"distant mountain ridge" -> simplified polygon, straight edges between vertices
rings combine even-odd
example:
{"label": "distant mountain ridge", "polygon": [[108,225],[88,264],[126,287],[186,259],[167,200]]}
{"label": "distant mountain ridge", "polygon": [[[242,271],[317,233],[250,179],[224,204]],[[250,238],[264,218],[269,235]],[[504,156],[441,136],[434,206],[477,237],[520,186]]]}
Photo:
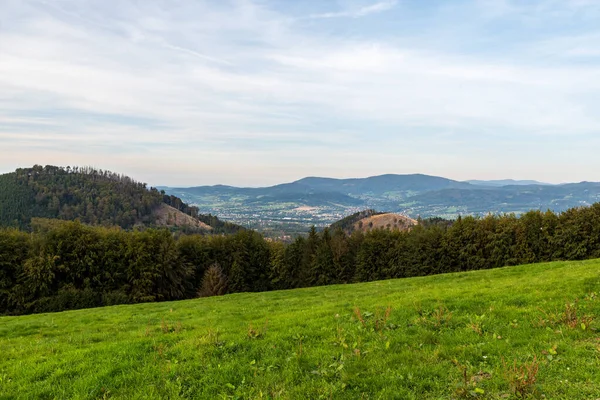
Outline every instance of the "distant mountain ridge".
{"label": "distant mountain ridge", "polygon": [[464,182],[466,182],[475,185],[485,186],[498,187],[516,185],[522,186],[527,185],[542,185],[549,186],[554,184],[541,182],[534,180],[523,180],[505,179],[500,180],[468,180]]}
{"label": "distant mountain ridge", "polygon": [[[470,181],[458,181],[442,177],[419,174],[388,174],[371,177],[342,179],[319,177],[306,177],[293,182],[259,188],[242,188],[221,185],[184,188],[165,188],[166,192],[180,197],[188,203],[197,205],[202,212],[217,212],[225,218],[240,222],[259,229],[269,226],[275,229],[282,224],[311,225],[326,226],[344,217],[365,209],[375,209],[382,212],[400,213],[411,217],[436,217],[453,218],[459,215],[495,213],[520,213],[535,209],[549,209],[559,212],[573,207],[584,206],[600,201],[600,183],[588,182],[554,185],[533,181],[514,180]],[[255,226],[257,219],[261,223]]]}
{"label": "distant mountain ridge", "polygon": [[419,191],[449,188],[468,188],[475,186],[467,182],[462,182],[440,177],[418,174],[388,174],[364,178],[338,178],[306,177],[293,182],[264,187],[239,187],[224,185],[216,185],[181,188],[162,186],[166,190],[184,190],[190,193],[236,193],[252,195],[272,195],[286,193],[321,193],[334,192],[348,194],[358,194],[366,192],[384,193],[390,190],[404,190]]}

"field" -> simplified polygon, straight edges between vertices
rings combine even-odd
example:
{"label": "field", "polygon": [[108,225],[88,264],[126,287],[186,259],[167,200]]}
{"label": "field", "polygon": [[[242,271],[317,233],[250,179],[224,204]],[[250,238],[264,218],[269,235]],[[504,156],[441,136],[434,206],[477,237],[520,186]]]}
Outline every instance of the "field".
{"label": "field", "polygon": [[0,318],[0,398],[79,399],[216,398],[349,399],[428,399],[475,398],[498,399],[526,397],[554,399],[600,399],[600,260],[581,262],[561,262],[388,281],[253,294],[241,294],[177,302],[108,307],[51,314]]}

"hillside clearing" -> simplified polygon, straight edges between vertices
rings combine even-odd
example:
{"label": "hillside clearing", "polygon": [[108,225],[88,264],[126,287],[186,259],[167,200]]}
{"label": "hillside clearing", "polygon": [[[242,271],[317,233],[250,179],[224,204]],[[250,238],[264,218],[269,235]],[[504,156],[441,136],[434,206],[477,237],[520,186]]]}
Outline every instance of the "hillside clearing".
{"label": "hillside clearing", "polygon": [[408,230],[419,223],[415,220],[401,214],[389,213],[383,213],[369,216],[360,220],[354,224],[353,229],[358,231],[367,232],[374,229],[387,229],[403,231]]}
{"label": "hillside clearing", "polygon": [[428,398],[516,398],[520,395],[553,399],[600,398],[600,341],[599,324],[600,260],[580,262],[559,262],[425,277],[264,293],[248,293],[184,301],[108,307],[49,314],[0,318],[0,398],[140,398],[325,398],[419,399]]}
{"label": "hillside clearing", "polygon": [[190,227],[202,229],[206,231],[211,231],[213,228],[199,220],[168,205],[163,203],[158,206],[153,212],[155,219],[155,225],[162,227]]}

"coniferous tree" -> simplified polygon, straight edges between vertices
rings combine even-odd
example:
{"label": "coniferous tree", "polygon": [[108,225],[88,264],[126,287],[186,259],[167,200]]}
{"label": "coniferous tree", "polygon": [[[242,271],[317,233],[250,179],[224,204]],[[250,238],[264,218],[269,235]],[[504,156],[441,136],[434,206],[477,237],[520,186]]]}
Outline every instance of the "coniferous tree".
{"label": "coniferous tree", "polygon": [[200,290],[197,294],[201,297],[219,296],[225,294],[227,291],[227,279],[223,272],[221,268],[218,264],[212,264],[206,271],[203,277],[202,281],[202,285]]}
{"label": "coniferous tree", "polygon": [[316,271],[312,268],[314,264],[314,259],[316,254],[316,250],[319,244],[319,237],[314,226],[312,226],[306,239],[301,242],[303,245],[302,254],[299,267],[299,279],[301,287],[310,286],[316,284],[318,278],[316,275]]}
{"label": "coniferous tree", "polygon": [[236,258],[233,263],[230,269],[229,274],[229,288],[232,293],[245,292],[249,291],[249,288],[245,280],[245,274],[242,266]]}
{"label": "coniferous tree", "polygon": [[270,242],[269,245],[270,260],[269,273],[270,286],[275,289],[284,289],[289,288],[286,277],[287,271],[285,263],[285,250],[286,248],[284,244],[280,242]]}
{"label": "coniferous tree", "polygon": [[337,274],[335,268],[334,258],[331,246],[331,237],[327,228],[322,233],[315,250],[315,253],[311,267],[312,271],[311,274],[312,280],[311,285],[326,285],[336,283]]}

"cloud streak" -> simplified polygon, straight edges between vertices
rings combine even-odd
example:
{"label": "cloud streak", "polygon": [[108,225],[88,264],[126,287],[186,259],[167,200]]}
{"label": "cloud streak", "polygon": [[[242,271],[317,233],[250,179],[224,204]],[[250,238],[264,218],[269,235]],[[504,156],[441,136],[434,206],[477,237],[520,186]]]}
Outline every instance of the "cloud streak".
{"label": "cloud streak", "polygon": [[392,9],[397,5],[397,1],[384,1],[357,8],[358,9],[351,9],[343,11],[322,13],[318,14],[312,14],[309,18],[318,19],[341,18],[358,18],[368,16],[368,15],[380,13]]}

